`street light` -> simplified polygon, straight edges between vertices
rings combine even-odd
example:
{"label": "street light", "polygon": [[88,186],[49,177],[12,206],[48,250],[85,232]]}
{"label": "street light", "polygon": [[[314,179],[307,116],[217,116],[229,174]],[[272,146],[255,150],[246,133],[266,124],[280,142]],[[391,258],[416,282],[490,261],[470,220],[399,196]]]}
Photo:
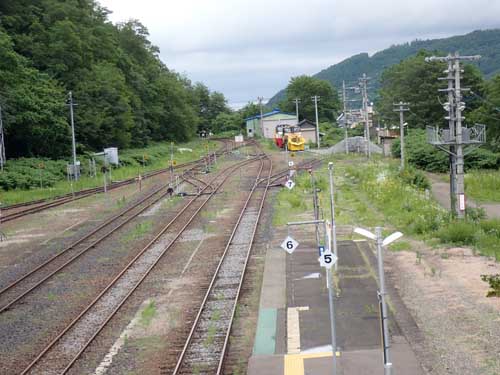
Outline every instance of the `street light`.
{"label": "street light", "polygon": [[404,235],[400,232],[396,232],[383,239],[382,236],[382,227],[375,227],[375,234],[365,229],[355,227],[354,232],[369,239],[376,241],[377,247],[377,255],[380,289],[378,293],[379,304],[381,313],[381,322],[383,338],[383,349],[384,371],[384,375],[391,375],[392,371],[392,364],[390,360],[390,344],[387,309],[385,297],[386,296],[385,279],[383,264],[383,255],[382,248],[397,240]]}

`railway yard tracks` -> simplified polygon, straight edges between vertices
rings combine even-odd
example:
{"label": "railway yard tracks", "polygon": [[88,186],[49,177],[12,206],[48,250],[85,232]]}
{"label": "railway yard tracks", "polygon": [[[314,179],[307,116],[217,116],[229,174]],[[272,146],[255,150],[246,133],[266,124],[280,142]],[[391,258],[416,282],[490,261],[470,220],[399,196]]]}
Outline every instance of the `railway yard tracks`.
{"label": "railway yard tracks", "polygon": [[[95,187],[66,194],[56,197],[20,203],[2,207],[1,211],[0,222],[7,222],[54,207],[78,200],[100,193],[104,192],[104,187]],[[185,168],[200,168],[204,166],[208,157],[206,156],[199,159],[180,164],[173,167],[176,170],[181,170]],[[136,178],[132,178],[121,181],[114,182],[108,186],[108,190],[115,189],[132,184],[136,182]],[[170,168],[166,168],[158,170],[144,173],[141,178],[146,179],[170,172]],[[229,145],[232,142],[225,140],[220,140],[223,144],[219,150],[215,152],[215,157],[223,155],[230,152]],[[234,149],[231,145],[231,150]],[[209,157],[213,157],[211,154]]]}
{"label": "railway yard tracks", "polygon": [[[223,170],[208,183],[200,179],[198,193],[188,201],[174,217],[161,230],[109,283],[69,324],[56,335],[52,334],[51,340],[28,365],[21,373],[26,374],[65,374],[70,370],[87,348],[145,279],[164,255],[168,251],[210,200],[221,188],[234,171],[244,166],[262,160],[262,155],[237,163]],[[143,202],[147,202],[145,206],[136,205],[136,209],[142,212],[156,201],[160,200],[164,193],[162,189],[157,189],[148,195]],[[4,306],[3,310],[16,307],[16,303],[21,297]],[[13,292],[17,286],[4,288],[6,293]],[[86,241],[80,242],[84,248],[92,246],[92,242],[83,245]],[[78,253],[72,252],[70,259],[76,257]],[[22,280],[30,280],[32,276],[27,276]],[[44,269],[43,264],[39,269]]]}
{"label": "railway yard tracks", "polygon": [[[178,184],[190,184],[195,192],[188,194],[179,209],[156,228],[141,249],[136,248],[111,268],[94,271],[94,275],[108,272],[89,294],[73,307],[64,311],[64,319],[47,327],[42,334],[36,333],[37,340],[30,349],[23,352],[20,363],[14,361],[0,370],[20,374],[77,374],[84,368],[88,373],[87,354],[99,357],[101,337],[109,334],[125,305],[146,280],[157,279],[150,275],[167,253],[179,242],[187,230],[194,230],[209,202],[220,192],[228,179],[232,176],[233,185],[237,179],[237,171],[246,170],[245,187],[241,187],[241,171],[239,176],[240,198],[222,237],[216,246],[215,257],[199,276],[196,292],[191,294],[190,307],[184,313],[181,327],[177,327],[171,343],[163,352],[163,359],[158,360],[157,368],[163,374],[223,374],[230,349],[230,337],[240,295],[244,287],[245,274],[268,191],[276,182],[288,175],[289,168],[274,172],[272,159],[257,148],[257,152],[222,169],[212,179],[198,177],[197,172],[205,167],[205,160],[190,163],[179,176]],[[73,282],[75,277],[83,278],[87,275],[71,276],[80,272],[77,266],[83,262],[96,262],[97,256],[86,255],[107,242],[109,246],[138,218],[161,203],[169,193],[166,186],[155,186],[126,208],[106,219],[90,231],[15,280],[0,288],[0,316],[8,322],[14,314],[30,314],[37,309],[41,297],[63,276],[70,275],[66,293],[79,293],[81,281]],[[314,159],[297,164],[296,169],[310,169],[322,160]],[[43,310],[48,305],[41,303],[38,307]],[[16,317],[18,327],[22,320]]]}

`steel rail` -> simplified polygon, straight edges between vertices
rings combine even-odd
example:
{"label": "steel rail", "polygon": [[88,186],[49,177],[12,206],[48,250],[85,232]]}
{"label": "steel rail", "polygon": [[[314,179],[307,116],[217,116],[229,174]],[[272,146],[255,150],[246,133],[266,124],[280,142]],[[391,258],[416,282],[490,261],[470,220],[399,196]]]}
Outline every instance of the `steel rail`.
{"label": "steel rail", "polygon": [[[170,227],[187,209],[198,198],[203,195],[201,193],[209,187],[207,185],[199,194],[189,201],[187,205],[145,246],[107,286],[84,310],[53,339],[23,371],[21,375],[26,375],[72,327],[106,294],[135,262],[148,250],[155,244],[158,240]],[[166,252],[177,240],[206,204],[215,194],[231,174],[227,174],[216,188],[208,197],[188,220],[186,224],[181,229],[160,254],[156,260],[146,271],[140,279],[120,302],[118,305],[107,318],[104,323],[101,324],[98,329],[66,367],[60,375],[66,374],[86,349],[113,317],[132,294],[142,283]],[[213,180],[214,181],[226,172],[236,168],[241,164],[251,163],[259,159],[255,158],[238,164],[238,165],[229,167],[225,170],[220,172]]]}
{"label": "steel rail", "polygon": [[[154,199],[135,213],[127,218],[117,226],[106,232],[91,243],[82,249],[54,270],[45,276],[5,305],[0,308],[0,313],[2,313],[10,308],[14,304],[39,287],[46,281],[51,278],[60,271],[75,261],[90,250],[148,209],[162,199],[170,194],[166,191]],[[0,291],[0,296],[9,290],[15,287],[24,280],[50,264],[62,255],[75,248],[76,246],[92,237],[93,235],[119,218],[125,215],[138,206],[165,188],[166,187],[162,187],[151,194],[143,200],[112,218],[100,226],[84,237],[57,254],[53,256],[29,272]]]}
{"label": "steel rail", "polygon": [[[258,176],[246,201],[241,211],[237,221],[233,229],[220,260],[209,285],[206,293],[198,311],[198,313],[192,325],[190,332],[179,357],[175,368],[172,375],[177,375],[182,367],[184,362],[184,358],[191,343],[193,336],[198,325],[208,299],[216,281],[219,275],[219,271],[225,259],[232,242],[251,199],[258,186],[261,173],[264,165],[262,163]],[[249,252],[252,246],[256,228],[260,218],[261,208],[259,211],[249,247],[244,267],[245,270],[247,264]],[[270,163],[270,174],[272,170],[272,161],[266,156]],[[261,207],[262,207],[266,194],[264,194],[261,203]],[[232,317],[234,318],[234,309],[233,307]],[[238,289],[238,296],[241,286],[241,284]],[[225,342],[224,347],[227,346]]]}
{"label": "steel rail", "polygon": [[[85,189],[72,193],[68,193],[60,196],[20,203],[3,207],[1,211],[7,211],[22,207],[37,206],[2,216],[0,222],[7,222],[31,214],[35,213],[81,199],[100,193],[104,191],[104,187],[97,187],[93,188]],[[129,185],[135,182],[136,177],[112,183],[107,187],[110,190]],[[181,169],[194,164],[196,169],[197,164],[201,163],[206,161],[206,155],[198,159],[180,164],[172,168],[177,169]],[[148,172],[141,176],[145,179],[150,178],[165,173],[170,172],[170,168],[166,168]],[[215,153],[220,156],[228,153],[227,148],[227,142]]]}

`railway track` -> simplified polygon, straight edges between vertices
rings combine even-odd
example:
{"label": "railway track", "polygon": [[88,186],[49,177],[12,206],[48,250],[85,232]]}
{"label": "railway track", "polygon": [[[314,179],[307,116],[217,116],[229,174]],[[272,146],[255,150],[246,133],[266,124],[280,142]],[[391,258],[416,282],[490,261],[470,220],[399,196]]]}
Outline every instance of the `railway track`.
{"label": "railway track", "polygon": [[[104,187],[98,187],[81,190],[74,193],[70,193],[56,197],[10,205],[3,207],[1,211],[0,222],[7,222],[35,213],[51,208],[55,207],[96,194],[104,192]],[[180,164],[174,167],[175,171],[192,166],[195,168],[202,167],[207,160],[207,156],[193,161]],[[108,190],[116,189],[136,182],[136,178],[131,178],[126,180],[112,183],[108,186]],[[167,168],[145,173],[141,178],[146,179],[165,173],[170,172],[170,168]],[[223,142],[224,144],[215,154],[220,156],[228,152],[228,142]]]}
{"label": "railway track", "polygon": [[[232,326],[240,293],[244,280],[245,272],[272,174],[272,161],[267,157],[261,165],[259,173],[230,236],[220,261],[211,280],[185,343],[174,367],[168,364],[162,367],[162,374],[218,374],[222,372]],[[257,189],[262,175],[266,176],[267,183],[264,189]]]}
{"label": "railway track", "polygon": [[[95,299],[82,310],[76,318],[54,337],[22,372],[22,374],[66,374],[78,360],[88,347],[133,293],[142,283],[160,260],[189,226],[203,208],[223,185],[236,169],[244,165],[255,162],[262,157],[257,157],[233,165],[220,172],[187,203],[161,230],[122,270],[99,294]],[[209,194],[204,193],[213,186]]]}
{"label": "railway track", "polygon": [[107,219],[97,227],[40,264],[0,290],[0,313],[10,309],[14,304],[39,287],[63,269],[108,238],[113,234],[154,205],[169,195],[167,186],[162,186],[155,189],[129,207],[114,215]]}

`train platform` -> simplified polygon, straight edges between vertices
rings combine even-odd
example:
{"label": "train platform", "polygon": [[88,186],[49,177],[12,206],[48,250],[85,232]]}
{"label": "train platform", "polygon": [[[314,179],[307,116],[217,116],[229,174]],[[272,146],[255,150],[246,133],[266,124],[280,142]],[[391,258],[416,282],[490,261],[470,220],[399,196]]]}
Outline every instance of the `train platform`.
{"label": "train platform", "polygon": [[[280,247],[276,238],[267,253],[261,295],[259,316],[253,354],[249,361],[247,375],[311,375],[332,374],[333,365],[332,356],[328,298],[324,269],[319,268],[317,250],[310,232],[296,234],[300,245],[291,256]],[[338,246],[339,258],[338,272],[334,278],[336,293],[334,302],[336,311],[337,363],[337,375],[375,375],[384,373],[382,356],[380,326],[378,310],[376,260],[373,251],[367,242],[341,241]],[[398,323],[391,312],[390,321],[392,363],[394,367],[393,374],[416,375],[424,374],[411,347],[402,333]],[[390,299],[389,308],[405,308]]]}

